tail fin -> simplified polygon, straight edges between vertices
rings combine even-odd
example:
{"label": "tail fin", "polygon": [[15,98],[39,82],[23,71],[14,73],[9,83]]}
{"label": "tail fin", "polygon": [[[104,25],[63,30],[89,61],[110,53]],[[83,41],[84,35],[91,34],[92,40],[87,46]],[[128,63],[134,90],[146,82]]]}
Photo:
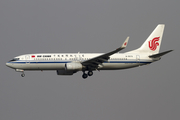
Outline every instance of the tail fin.
{"label": "tail fin", "polygon": [[163,24],[159,24],[150,35],[142,45],[141,47],[133,51],[130,52],[136,52],[145,53],[150,55],[159,53],[161,43],[164,29],[165,25]]}

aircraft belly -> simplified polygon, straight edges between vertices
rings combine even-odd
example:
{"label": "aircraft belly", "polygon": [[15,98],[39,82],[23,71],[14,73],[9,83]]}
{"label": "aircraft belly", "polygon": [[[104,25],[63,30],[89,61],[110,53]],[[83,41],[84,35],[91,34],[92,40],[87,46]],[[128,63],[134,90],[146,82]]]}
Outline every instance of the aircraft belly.
{"label": "aircraft belly", "polygon": [[18,64],[16,68],[26,70],[59,70],[64,69],[65,64],[63,63],[32,63],[28,64],[25,64],[19,65]]}
{"label": "aircraft belly", "polygon": [[125,69],[139,66],[139,63],[104,63],[102,68],[99,69],[102,70],[112,70]]}
{"label": "aircraft belly", "polygon": [[33,64],[31,65],[31,69],[45,70],[57,70],[64,69],[65,64],[63,63],[41,63],[39,64]]}

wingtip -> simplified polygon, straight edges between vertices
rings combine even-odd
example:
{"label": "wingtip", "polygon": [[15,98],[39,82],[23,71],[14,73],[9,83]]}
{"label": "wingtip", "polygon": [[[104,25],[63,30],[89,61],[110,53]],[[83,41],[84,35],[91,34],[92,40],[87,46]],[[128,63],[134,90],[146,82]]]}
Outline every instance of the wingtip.
{"label": "wingtip", "polygon": [[128,36],[125,41],[127,41],[127,43],[130,37]]}
{"label": "wingtip", "polygon": [[129,38],[129,36],[128,36],[122,45],[122,48],[125,48],[127,46]]}

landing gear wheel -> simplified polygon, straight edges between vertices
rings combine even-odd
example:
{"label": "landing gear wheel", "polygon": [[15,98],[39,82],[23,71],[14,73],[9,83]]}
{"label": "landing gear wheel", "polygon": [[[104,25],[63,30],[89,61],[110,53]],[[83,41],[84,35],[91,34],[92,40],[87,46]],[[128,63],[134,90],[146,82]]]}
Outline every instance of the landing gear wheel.
{"label": "landing gear wheel", "polygon": [[85,72],[82,76],[85,80],[88,76]]}
{"label": "landing gear wheel", "polygon": [[88,76],[92,76],[93,74],[92,70],[91,72],[90,70],[88,73]]}
{"label": "landing gear wheel", "polygon": [[25,77],[25,74],[21,74],[22,77]]}

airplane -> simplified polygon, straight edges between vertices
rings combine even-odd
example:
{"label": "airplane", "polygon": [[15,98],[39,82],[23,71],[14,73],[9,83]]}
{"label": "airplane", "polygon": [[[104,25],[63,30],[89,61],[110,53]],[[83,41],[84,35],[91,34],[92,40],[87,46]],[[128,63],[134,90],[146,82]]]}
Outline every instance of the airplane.
{"label": "airplane", "polygon": [[79,53],[81,52],[75,53],[45,53],[27,54],[18,56],[13,58],[13,59],[6,63],[6,67],[7,66],[11,68],[16,70],[15,71],[23,73],[21,75],[23,78],[25,75],[24,71],[39,70],[43,71],[44,70],[55,70],[57,73],[57,75],[72,75],[78,71],[82,71],[83,73],[82,78],[86,79],[88,76],[92,76],[94,71],[99,70],[97,71],[104,70],[117,70],[131,68],[149,64],[154,62],[160,60],[162,56],[174,50],[170,50],[163,52],[159,53],[161,43],[165,25],[163,24],[159,24],[150,35],[142,45],[140,48],[127,52],[123,53],[119,53],[119,51],[123,50],[127,45],[129,38],[128,36],[126,40],[125,40],[121,47],[107,53]]}

